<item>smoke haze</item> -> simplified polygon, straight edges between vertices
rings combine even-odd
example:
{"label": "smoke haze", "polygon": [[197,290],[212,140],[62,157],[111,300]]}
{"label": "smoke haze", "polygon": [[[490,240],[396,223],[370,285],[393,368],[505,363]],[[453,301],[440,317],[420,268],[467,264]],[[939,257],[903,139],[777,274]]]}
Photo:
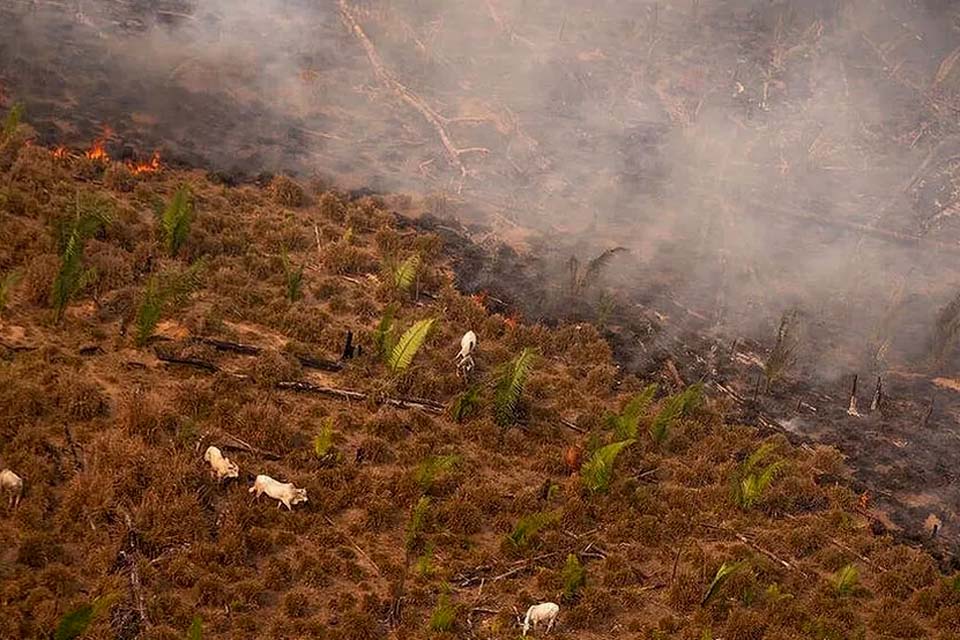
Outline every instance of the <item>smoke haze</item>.
{"label": "smoke haze", "polygon": [[[374,46],[385,71],[423,104],[426,115],[378,74],[336,1],[246,0],[71,2],[74,11],[40,0],[3,2],[0,12],[0,99],[22,100],[45,142],[85,145],[107,125],[142,154],[160,146],[168,159],[225,170],[280,171],[326,176],[348,186],[429,194],[427,207],[437,213],[485,221],[509,236],[517,227],[536,231],[556,269],[573,253],[584,260],[616,244],[632,249],[612,262],[609,283],[655,304],[666,297],[689,307],[729,334],[750,333],[772,339],[783,312],[797,307],[815,338],[807,350],[808,365],[830,377],[868,360],[880,367],[923,359],[936,313],[956,294],[960,233],[957,217],[960,176],[958,11],[945,2],[674,0],[670,1],[414,0],[348,2],[345,6]],[[446,150],[437,126],[450,138]]]}

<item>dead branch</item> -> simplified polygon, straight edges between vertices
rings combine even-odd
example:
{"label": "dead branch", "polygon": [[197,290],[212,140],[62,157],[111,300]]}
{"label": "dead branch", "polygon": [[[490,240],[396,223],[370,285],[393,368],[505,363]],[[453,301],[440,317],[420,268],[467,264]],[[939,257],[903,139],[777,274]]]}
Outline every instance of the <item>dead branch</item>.
{"label": "dead branch", "polygon": [[351,546],[370,564],[377,574],[378,576],[382,576],[382,572],[378,566],[350,536],[343,530],[336,525],[328,516],[324,515],[324,520],[339,534],[348,541]]}
{"label": "dead branch", "polygon": [[186,358],[176,357],[165,353],[156,349],[155,354],[158,360],[173,364],[178,364],[198,368],[213,373],[219,372],[220,368],[209,362],[193,358]]}
{"label": "dead branch", "polygon": [[573,422],[569,420],[561,418],[560,421],[561,424],[579,433],[584,434],[588,432],[586,429],[580,427]]}
{"label": "dead branch", "polygon": [[136,627],[151,626],[147,612],[146,602],[142,588],[142,584],[137,565],[137,555],[139,555],[139,544],[140,536],[134,527],[133,520],[129,512],[124,507],[118,507],[118,511],[123,519],[127,529],[126,538],[122,548],[118,552],[111,572],[115,573],[123,570],[127,572],[131,594],[139,621]]}
{"label": "dead branch", "polygon": [[[263,348],[257,346],[203,337],[194,337],[192,340],[212,347],[220,351],[224,351],[238,353],[246,355],[257,355],[263,352]],[[338,362],[304,355],[293,354],[300,364],[305,367],[332,372],[337,372],[342,370],[342,364]]]}
{"label": "dead branch", "polygon": [[461,173],[461,178],[466,178],[467,170],[459,157],[463,151],[457,149],[452,142],[443,124],[443,119],[420,97],[397,80],[393,76],[384,66],[381,58],[377,50],[366,34],[353,14],[346,0],[339,0],[339,6],[342,19],[346,26],[356,37],[363,47],[378,79],[387,87],[397,94],[399,98],[421,114],[424,119],[434,128],[443,146],[449,161]]}
{"label": "dead branch", "polygon": [[372,399],[377,403],[405,409],[418,409],[437,414],[442,414],[445,410],[444,405],[429,400],[417,398],[398,398],[372,395],[361,391],[316,385],[305,381],[281,381],[276,386],[281,389],[320,394],[348,400],[361,401]]}
{"label": "dead branch", "polygon": [[252,445],[232,434],[221,429],[221,433],[232,440],[234,443],[221,444],[220,447],[226,449],[242,450],[247,452],[269,460],[281,460],[281,455],[258,448]]}

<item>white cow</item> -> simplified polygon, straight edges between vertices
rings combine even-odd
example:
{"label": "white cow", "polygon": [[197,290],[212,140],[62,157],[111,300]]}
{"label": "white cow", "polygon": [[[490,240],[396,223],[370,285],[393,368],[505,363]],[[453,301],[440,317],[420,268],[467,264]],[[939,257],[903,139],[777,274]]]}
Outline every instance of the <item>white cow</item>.
{"label": "white cow", "polygon": [[556,622],[557,617],[559,613],[559,606],[552,602],[544,602],[530,607],[527,611],[523,626],[523,636],[526,636],[531,626],[536,630],[543,623],[547,623],[546,633],[550,632]]}
{"label": "white cow", "polygon": [[204,460],[209,463],[218,480],[221,481],[226,478],[237,478],[239,471],[238,466],[223,455],[220,449],[214,446],[209,446],[204,455]]}
{"label": "white cow", "polygon": [[13,508],[19,505],[23,492],[23,479],[10,469],[3,469],[0,473],[0,489],[11,494],[9,501],[9,506]]}
{"label": "white cow", "polygon": [[248,491],[255,494],[258,499],[261,494],[265,493],[271,498],[278,500],[278,508],[280,508],[281,504],[285,505],[292,511],[292,505],[308,501],[306,489],[297,488],[291,483],[281,483],[266,475],[258,475],[255,480],[254,484]]}
{"label": "white cow", "polygon": [[476,349],[477,345],[477,337],[474,331],[465,332],[461,340],[461,348],[456,357],[457,363],[457,373],[465,378],[469,376],[474,367],[473,353]]}

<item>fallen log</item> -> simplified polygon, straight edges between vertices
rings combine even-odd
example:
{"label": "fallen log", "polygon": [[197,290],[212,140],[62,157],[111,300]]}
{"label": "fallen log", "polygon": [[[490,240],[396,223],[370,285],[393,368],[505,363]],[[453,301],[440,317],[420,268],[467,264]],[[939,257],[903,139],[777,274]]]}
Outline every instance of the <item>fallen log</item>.
{"label": "fallen log", "polygon": [[[246,355],[258,355],[263,352],[263,348],[258,346],[204,337],[193,337],[192,341],[212,347],[216,350],[241,354]],[[304,367],[333,372],[337,372],[342,370],[342,364],[338,362],[304,355],[292,354],[300,363]]]}
{"label": "fallen log", "polygon": [[441,415],[446,409],[444,405],[429,400],[417,398],[398,398],[374,395],[355,390],[323,386],[304,381],[282,381],[277,383],[277,388],[287,390],[312,393],[356,401],[364,401],[371,399],[378,404],[382,404],[406,409],[410,408],[422,410]]}

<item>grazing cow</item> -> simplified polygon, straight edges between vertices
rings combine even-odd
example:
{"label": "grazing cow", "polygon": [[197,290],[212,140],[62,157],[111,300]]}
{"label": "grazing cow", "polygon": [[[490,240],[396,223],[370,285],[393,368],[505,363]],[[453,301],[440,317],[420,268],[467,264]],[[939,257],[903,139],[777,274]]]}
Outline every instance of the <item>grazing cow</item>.
{"label": "grazing cow", "polygon": [[0,473],[0,489],[11,494],[9,501],[9,507],[14,508],[19,505],[23,492],[23,479],[10,469],[3,469]]}
{"label": "grazing cow", "polygon": [[278,508],[280,508],[281,504],[287,506],[292,512],[292,505],[308,501],[306,489],[297,488],[291,483],[281,483],[266,475],[257,475],[254,484],[248,491],[251,493],[256,493],[256,498],[259,498],[261,494],[265,493],[271,498],[278,500]]}
{"label": "grazing cow", "polygon": [[238,466],[223,455],[219,448],[210,445],[207,449],[204,455],[204,460],[209,463],[218,480],[221,481],[226,478],[237,478],[239,470]]}
{"label": "grazing cow", "polygon": [[559,613],[559,606],[552,602],[547,602],[531,606],[527,611],[523,626],[523,636],[526,636],[531,626],[536,630],[540,624],[547,623],[546,633],[550,632],[556,622],[557,617]]}
{"label": "grazing cow", "polygon": [[477,337],[474,331],[471,330],[464,334],[461,340],[461,348],[456,357],[457,363],[457,373],[466,379],[472,371],[475,364],[472,355],[476,348],[477,344]]}

